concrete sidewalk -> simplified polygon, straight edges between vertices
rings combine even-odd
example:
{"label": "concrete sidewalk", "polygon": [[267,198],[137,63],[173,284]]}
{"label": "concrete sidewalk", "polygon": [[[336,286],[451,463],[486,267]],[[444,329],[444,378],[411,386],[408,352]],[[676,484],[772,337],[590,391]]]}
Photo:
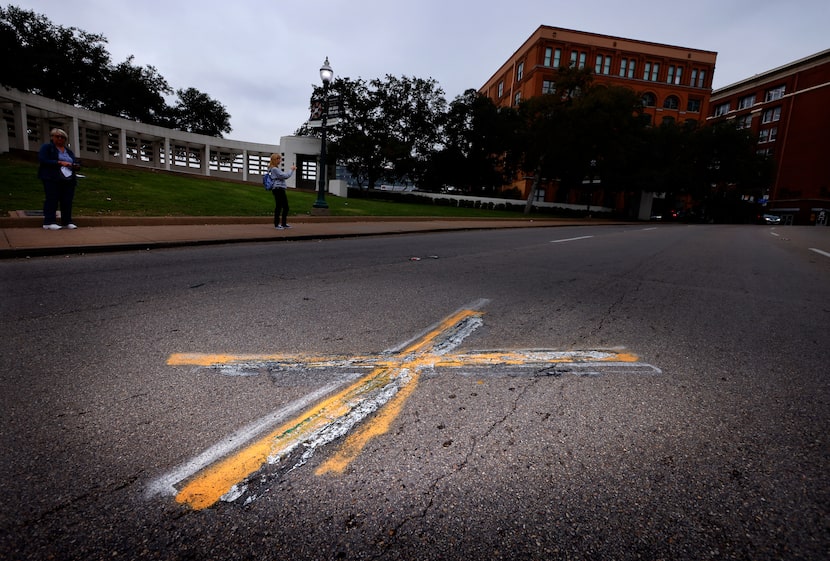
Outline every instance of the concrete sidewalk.
{"label": "concrete sidewalk", "polygon": [[34,217],[0,218],[0,258],[21,258],[37,256],[128,250],[141,250],[179,246],[333,238],[435,231],[535,227],[569,226],[608,223],[600,220],[535,219],[489,219],[386,217],[339,217],[299,216],[294,218],[289,229],[281,230],[273,228],[272,217],[154,217],[142,218],[120,217],[76,217],[77,230],[46,230],[42,229],[42,218]]}

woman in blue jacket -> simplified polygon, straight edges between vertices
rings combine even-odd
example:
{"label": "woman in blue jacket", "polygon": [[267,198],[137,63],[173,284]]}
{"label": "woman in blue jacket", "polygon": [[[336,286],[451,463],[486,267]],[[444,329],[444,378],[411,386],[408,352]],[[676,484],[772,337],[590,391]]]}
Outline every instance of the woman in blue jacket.
{"label": "woman in blue jacket", "polygon": [[287,223],[287,216],[289,211],[289,207],[286,192],[287,186],[285,180],[291,177],[297,166],[292,166],[290,172],[286,172],[281,169],[282,158],[281,154],[272,154],[269,163],[269,168],[268,172],[274,181],[272,192],[275,201],[274,222],[275,228],[282,229],[291,227]]}
{"label": "woman in blue jacket", "polygon": [[[43,211],[44,216],[43,229],[57,230],[63,227],[70,229],[78,228],[72,221],[72,206],[77,180],[76,172],[80,167],[80,162],[70,149],[66,147],[67,133],[61,129],[55,128],[50,131],[51,141],[40,148],[38,156],[39,163],[38,178],[43,182],[45,197]],[[60,206],[62,226],[57,224],[56,213]]]}

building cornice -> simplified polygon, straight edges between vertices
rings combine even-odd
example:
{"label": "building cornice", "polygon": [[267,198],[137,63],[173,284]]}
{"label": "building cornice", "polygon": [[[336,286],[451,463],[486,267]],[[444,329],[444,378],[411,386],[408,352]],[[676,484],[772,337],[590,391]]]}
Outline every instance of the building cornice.
{"label": "building cornice", "polygon": [[830,63],[830,49],[825,50],[756,75],[723,87],[717,89],[712,92],[712,101],[725,98],[737,92],[751,88],[766,83],[784,79],[797,73],[815,67]]}

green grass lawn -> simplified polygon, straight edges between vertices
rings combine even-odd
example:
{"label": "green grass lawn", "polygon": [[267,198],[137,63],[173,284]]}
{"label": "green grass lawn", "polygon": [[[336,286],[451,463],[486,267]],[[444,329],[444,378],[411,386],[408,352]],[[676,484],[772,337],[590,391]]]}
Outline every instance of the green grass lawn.
{"label": "green grass lawn", "polygon": [[[86,177],[79,179],[73,206],[73,215],[81,216],[272,216],[274,204],[273,197],[259,184],[243,184],[173,173],[115,168],[87,167],[80,172]],[[459,208],[428,204],[418,204],[327,196],[330,216],[426,216],[449,217],[491,217],[512,218],[524,216],[519,212]],[[0,182],[2,198],[0,202],[0,216],[7,216],[11,210],[41,210],[43,202],[43,187],[37,176],[37,163],[5,154],[0,157]],[[305,191],[289,190],[289,204],[292,216],[309,214],[317,197],[315,193]]]}

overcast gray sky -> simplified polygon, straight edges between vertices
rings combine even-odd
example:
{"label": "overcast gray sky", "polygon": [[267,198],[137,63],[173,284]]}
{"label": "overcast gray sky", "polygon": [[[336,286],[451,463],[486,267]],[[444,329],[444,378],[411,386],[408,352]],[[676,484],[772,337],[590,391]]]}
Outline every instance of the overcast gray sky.
{"label": "overcast gray sky", "polygon": [[414,3],[395,0],[315,0],[287,2],[283,0],[172,1],[168,0],[23,0],[6,2],[47,16],[53,23],[105,35],[113,64],[135,55],[134,65],[153,65],[174,89],[194,87],[223,104],[231,116],[230,139],[277,144],[281,136],[289,135],[307,120],[312,85],[320,83],[319,68],[327,55],[337,76],[370,79],[392,75],[436,79],[449,102],[468,88],[478,89],[541,24],[718,52],[714,83],[715,89],[830,48],[830,2],[823,0],[704,0],[689,2],[658,0],[597,0],[582,2],[550,0],[423,0]]}

